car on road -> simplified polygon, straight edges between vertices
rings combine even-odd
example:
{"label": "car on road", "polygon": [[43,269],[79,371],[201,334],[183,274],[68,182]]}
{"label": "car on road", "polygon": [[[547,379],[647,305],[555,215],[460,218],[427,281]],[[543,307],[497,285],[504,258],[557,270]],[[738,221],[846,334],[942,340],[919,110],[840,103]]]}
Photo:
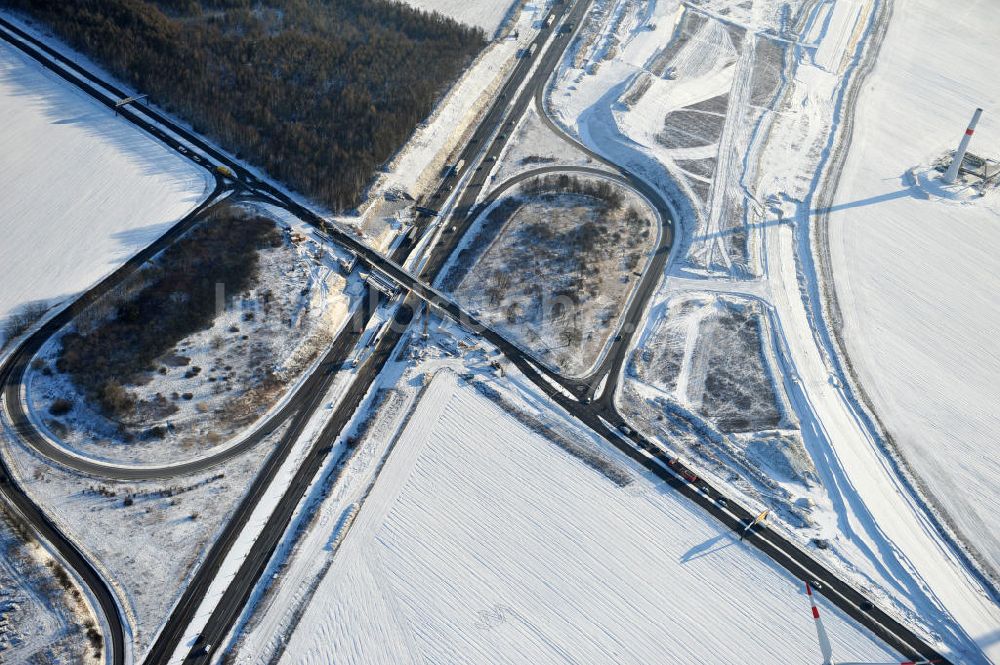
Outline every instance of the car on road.
{"label": "car on road", "polygon": [[874,605],[866,600],[859,603],[859,608],[863,611],[870,612],[874,609]]}
{"label": "car on road", "polygon": [[619,429],[620,431],[627,436],[631,436],[633,432],[633,431],[629,426],[625,424],[620,424]]}

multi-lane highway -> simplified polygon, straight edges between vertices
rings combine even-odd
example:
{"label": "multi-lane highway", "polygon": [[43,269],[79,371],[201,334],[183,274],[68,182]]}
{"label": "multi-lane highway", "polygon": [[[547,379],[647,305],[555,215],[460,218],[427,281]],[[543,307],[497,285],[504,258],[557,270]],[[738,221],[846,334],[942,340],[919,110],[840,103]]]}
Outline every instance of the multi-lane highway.
{"label": "multi-lane highway", "polygon": [[[18,399],[19,387],[28,363],[44,342],[84,307],[96,300],[196,223],[210,202],[219,197],[226,186],[217,175],[217,188],[212,197],[171,231],[86,294],[25,341],[3,366],[2,382],[6,405],[20,435],[40,452],[69,467],[99,476],[131,480],[197,471],[241,453],[260,442],[294,414],[293,422],[206,558],[157,639],[146,661],[152,663],[167,660],[208,586],[263,491],[290,450],[295,437],[314,409],[316,397],[323,394],[333,378],[329,369],[340,365],[356,341],[352,333],[363,328],[371,312],[365,309],[354,315],[363,318],[345,329],[316,372],[274,417],[243,442],[212,458],[166,468],[111,467],[71,455],[36,431]],[[1,17],[0,35],[58,75],[201,166],[225,165],[235,176],[237,186],[263,196],[329,233],[370,264],[376,264],[399,279],[401,275],[414,282],[396,262],[385,259],[350,235],[324,224],[324,220],[277,188],[261,180],[203,139],[152,109],[115,108],[116,101],[130,94],[84,69],[71,60]],[[52,542],[97,597],[110,626],[109,644],[113,663],[125,662],[124,630],[113,592],[88,561],[16,484],[3,468],[4,493],[41,535]],[[271,550],[259,546],[247,560],[206,630],[206,636],[214,630],[222,635],[244,601],[240,598],[255,582],[254,569],[265,565]],[[484,136],[495,135],[504,117],[511,117],[504,98],[515,93],[535,63],[530,57],[521,59],[464,151],[470,162]],[[356,401],[381,367],[397,336],[388,334],[359,373],[356,383],[330,423],[346,422]],[[260,539],[262,543],[283,533],[282,516],[295,504],[312,474],[299,473]],[[545,49],[545,64],[553,68],[571,36],[563,32],[555,49]],[[430,290],[423,290],[422,297],[434,297],[452,316],[461,316],[461,311]],[[311,464],[319,464],[321,446],[315,446],[310,456]],[[573,4],[577,21],[586,10],[586,3]],[[535,40],[540,46],[552,36],[547,28]],[[446,180],[439,190],[443,196],[454,184]],[[518,97],[522,112],[527,103],[524,95]],[[557,6],[553,15],[560,16],[566,6]],[[334,438],[335,431],[325,431],[326,439]],[[536,84],[545,81],[547,73],[535,79]],[[504,143],[495,142],[494,156]],[[406,252],[399,252],[393,257],[402,260]]]}
{"label": "multi-lane highway", "polygon": [[[609,166],[656,207],[664,224],[659,245],[623,318],[622,338],[614,342],[597,371],[583,381],[554,377],[572,392],[591,394],[602,377],[610,377],[601,398],[589,404],[554,390],[524,350],[485,326],[429,284],[482,208],[475,203],[486,183],[488,169],[474,170],[478,160],[499,158],[509,130],[533,100],[542,100],[545,85],[590,6],[588,1],[554,5],[555,22],[537,37],[537,55],[520,60],[494,103],[458,157],[475,173],[461,181],[461,173],[446,177],[435,200],[444,200],[456,185],[454,232],[444,234],[431,251],[418,278],[401,266],[409,249],[399,249],[391,260],[368,247],[351,234],[326,224],[320,217],[197,136],[151,109],[121,109],[120,114],[203,166],[227,165],[241,189],[267,198],[313,224],[418,297],[430,302],[440,311],[477,330],[562,407],[732,529],[740,529],[753,515],[733,502],[720,503],[718,492],[702,481],[687,481],[674,471],[683,470],[675,461],[672,465],[660,448],[631,431],[615,409],[613,401],[614,387],[631,347],[631,334],[663,273],[674,234],[669,207],[654,187],[579,145],[588,154]],[[251,553],[228,588],[203,633],[202,644],[217,645],[227,633],[268,562],[299,500],[327,454],[327,449],[349,419],[402,333],[399,325],[368,360],[285,493]],[[265,488],[287,453],[295,430],[300,431],[313,412],[330,379],[315,379],[288,413],[293,423],[198,572],[154,645],[147,662],[158,663],[167,660],[235,538]],[[901,652],[933,659],[941,657],[910,630],[868,603],[858,592],[773,530],[761,530],[747,540],[799,578],[821,582],[826,597]],[[3,491],[45,538],[51,541],[95,593],[112,626],[111,649],[114,663],[124,662],[123,633],[113,594],[86,560],[13,483],[4,468]],[[108,107],[128,94],[83,69],[0,18],[0,35]],[[5,364],[4,378],[11,377],[30,354],[27,345],[18,362]],[[353,341],[342,336],[329,354],[342,353]],[[400,325],[408,321],[411,303],[399,308]],[[331,369],[339,355],[328,355],[323,368]],[[205,659],[197,650],[191,652],[189,660]],[[365,307],[354,316],[368,317],[371,311]],[[425,219],[418,231],[427,232],[430,226]],[[542,111],[542,117],[565,137]]]}
{"label": "multi-lane highway", "polygon": [[[253,547],[228,586],[201,633],[198,643],[192,649],[186,662],[201,662],[208,659],[232,627],[274,552],[301,498],[326,459],[339,433],[350,420],[410,321],[412,310],[408,304],[397,309],[395,323],[372,353],[357,369],[357,375],[309,450],[254,543]],[[264,468],[255,480],[250,492],[241,500],[236,513],[212,548],[174,609],[145,659],[145,663],[165,663],[171,658],[214,578],[264,492],[269,488],[273,479],[326,393],[327,385],[312,395],[311,402],[297,413],[276,452],[269,457]],[[327,371],[320,372],[332,380],[337,367],[332,367]],[[370,314],[358,312],[359,323]]]}
{"label": "multi-lane highway", "polygon": [[[289,523],[294,511],[339,433],[350,420],[364,395],[406,327],[415,304],[411,297],[399,308],[403,316],[383,340],[379,351],[366,361],[367,374],[355,380],[347,396],[341,401],[319,437],[314,443],[306,462],[299,469],[242,565],[221,599],[186,658],[185,663],[207,663],[233,626],[262,575]],[[514,69],[493,106],[488,110],[459,157],[471,165],[477,158],[499,153],[505,141],[498,129],[511,117],[506,100],[522,88],[515,106],[523,113],[533,94],[533,85],[543,85],[551,70],[544,70],[545,65],[554,69],[571,36],[564,32],[554,37],[545,49],[535,74],[525,87],[523,79],[532,69],[527,58],[522,59]],[[379,269],[420,297],[461,321],[471,322],[470,317],[447,298],[408,273],[400,265],[416,245],[408,244],[399,246],[392,261],[378,255],[366,257]],[[175,611],[147,659],[146,663],[162,663],[169,658],[193,614],[195,599],[202,597],[215,574],[206,568],[206,574],[184,593],[192,601],[178,605],[181,611]],[[425,264],[424,273],[434,279],[474,217],[468,205],[464,208],[462,217],[462,230],[445,235],[446,241],[433,247]],[[435,199],[443,199],[456,185],[455,174],[449,174],[439,185]],[[585,11],[588,3],[580,0],[572,7],[577,16]],[[548,41],[549,32],[545,29],[537,39],[539,43]],[[493,137],[487,150],[481,149],[487,137]],[[565,8],[557,5],[554,14],[559,17]]]}

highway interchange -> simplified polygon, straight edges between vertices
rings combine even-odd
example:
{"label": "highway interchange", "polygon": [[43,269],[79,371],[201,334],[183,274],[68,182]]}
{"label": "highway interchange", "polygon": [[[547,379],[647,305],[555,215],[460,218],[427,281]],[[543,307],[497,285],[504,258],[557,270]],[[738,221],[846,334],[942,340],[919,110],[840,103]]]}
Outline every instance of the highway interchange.
{"label": "highway interchange", "polygon": [[[209,468],[245,451],[288,422],[287,430],[189,584],[144,661],[151,664],[169,661],[201,601],[239,533],[358,341],[380,299],[365,297],[316,370],[277,413],[242,442],[219,456],[170,468],[109,467],[69,455],[37,432],[20,406],[19,391],[27,364],[45,341],[75,315],[198,222],[207,209],[225,195],[256,197],[284,208],[329,234],[331,240],[354,252],[366,266],[380,270],[409,294],[394,306],[397,325],[383,337],[328,420],[213,614],[185,662],[208,662],[205,645],[219,646],[240,614],[280,540],[304,492],[328,456],[332,446],[393,351],[421,301],[462,324],[493,345],[560,406],[732,530],[740,531],[755,515],[732,501],[720,501],[721,494],[663,451],[630,428],[614,407],[614,394],[644,310],[663,273],[676,232],[670,206],[653,186],[579,144],[546,115],[543,103],[546,85],[587,13],[590,1],[556,3],[554,24],[539,31],[537,56],[521,58],[491,108],[487,112],[456,159],[464,161],[472,176],[449,173],[431,201],[453,198],[452,216],[438,221],[455,229],[438,235],[417,276],[403,267],[417,241],[400,245],[389,258],[370,248],[353,235],[334,226],[277,187],[260,178],[193,133],[152,109],[117,109],[121,115],[204,168],[228,167],[234,178],[216,177],[216,187],[207,200],[158,240],[25,339],[0,369],[4,406],[17,434],[40,453],[82,473],[124,480],[165,477]],[[477,164],[499,159],[509,131],[534,100],[542,118],[555,132],[607,168],[594,170],[634,189],[655,207],[661,222],[660,240],[628,305],[620,331],[594,372],[583,378],[566,378],[544,367],[526,351],[489,328],[431,285],[490,197],[482,197],[490,169],[475,170]],[[904,655],[945,661],[936,651],[793,543],[768,528],[752,532],[746,540],[798,578],[816,583],[827,599]],[[126,632],[114,592],[83,553],[20,488],[0,458],[0,492],[17,511],[61,556],[96,598],[107,623],[110,660],[117,665],[127,662]],[[1,18],[0,36],[109,108],[129,94],[96,76]],[[519,175],[491,192],[491,197],[536,174],[579,169],[552,167]],[[415,232],[433,234],[438,230],[430,217],[423,217]],[[557,381],[567,392],[556,390],[550,381]],[[599,397],[594,391],[608,377]]]}

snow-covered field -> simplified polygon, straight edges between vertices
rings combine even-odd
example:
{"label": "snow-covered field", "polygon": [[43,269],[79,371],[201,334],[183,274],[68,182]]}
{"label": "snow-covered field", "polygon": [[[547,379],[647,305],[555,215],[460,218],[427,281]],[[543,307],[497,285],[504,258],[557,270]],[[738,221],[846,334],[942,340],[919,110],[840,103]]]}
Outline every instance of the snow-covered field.
{"label": "snow-covered field", "polygon": [[53,75],[5,43],[0,44],[0,140],[4,154],[0,162],[0,205],[4,241],[0,246],[5,286],[0,292],[0,324],[27,304],[41,301],[50,305],[76,294],[111,271],[164,232],[203,198],[214,182],[210,176]]}
{"label": "snow-covered field", "polygon": [[[1000,611],[960,553],[945,537],[892,463],[843,374],[821,315],[821,293],[810,227],[829,166],[836,164],[837,140],[850,115],[850,85],[865,73],[862,63],[885,23],[887,2],[784,3],[771,0],[639,3],[629,0],[598,2],[604,19],[586,28],[581,48],[569,58],[551,87],[546,110],[565,128],[590,147],[660,187],[675,204],[681,232],[663,287],[654,299],[642,340],[647,340],[666,301],[676,292],[729,294],[757,299],[769,314],[770,337],[766,363],[787,398],[819,483],[812,488],[804,525],[785,520],[779,527],[806,546],[812,538],[824,538],[831,547],[814,554],[879,598],[959,662],[1000,662],[1000,643],[995,640]],[[970,102],[957,121],[958,131],[879,177],[881,187],[896,187],[905,169],[932,159],[956,140],[972,107],[989,101]],[[744,480],[723,471],[717,477],[748,497]],[[888,152],[913,133],[897,128],[881,149]],[[957,55],[953,67],[980,68],[974,57]],[[919,61],[912,37],[899,61]],[[928,74],[923,85],[944,85],[944,74]],[[891,91],[870,112],[886,112]],[[700,435],[718,439],[718,434],[703,430]],[[997,400],[983,396],[983,408]],[[882,243],[890,254],[899,246]]]}
{"label": "snow-covered field", "polygon": [[828,229],[835,290],[842,319],[847,355],[885,428],[926,489],[996,575],[1000,575],[1000,396],[1000,353],[996,338],[1000,317],[996,293],[1000,268],[1000,191],[964,204],[925,198],[903,177],[908,169],[928,162],[956,145],[975,107],[987,109],[970,147],[974,153],[1000,159],[1000,89],[997,85],[1000,51],[992,44],[1000,28],[1000,5],[990,0],[971,0],[953,5],[921,0],[897,5],[878,62],[855,110],[854,139],[828,220]]}
{"label": "snow-covered field", "polygon": [[403,0],[406,4],[426,11],[438,13],[466,24],[481,28],[489,37],[493,35],[501,25],[513,6],[521,0]]}
{"label": "snow-covered field", "polygon": [[[841,369],[822,317],[820,275],[813,252],[817,200],[846,118],[845,94],[888,0],[842,0],[826,3],[730,0],[598,0],[596,18],[558,76],[546,108],[585,144],[657,184],[678,206],[682,236],[642,338],[689,323],[688,350],[696,351],[701,325],[670,319],[666,303],[679,292],[755,298],[769,327],[753,377],[773,374],[776,396],[805,454],[810,477],[806,527],[785,521],[775,525],[803,544],[822,536],[831,549],[814,552],[960,663],[1000,662],[1000,610],[939,531],[891,462]],[[819,652],[798,584],[618,456],[606,451],[631,482],[617,484],[580,462],[453,374],[439,373],[366,498],[350,491],[310,532],[309,566],[281,602],[305,614],[277,614],[257,623],[259,645],[290,632],[285,662],[508,662],[569,660],[576,662],[815,662]],[[926,0],[897,1],[879,63],[860,98],[853,146],[829,217],[830,253],[849,356],[883,423],[929,491],[987,562],[1000,560],[996,447],[999,357],[988,341],[999,323],[992,288],[1000,207],[997,195],[960,204],[922,197],[904,175],[954,145],[973,107],[988,107],[972,150],[988,153],[999,126],[989,110],[1000,105],[988,47],[1000,20],[990,0],[971,0],[956,9]],[[69,160],[47,165],[63,142],[134,167],[113,170],[98,158],[89,170],[151,188],[157,210],[178,209],[154,224],[143,209],[83,218],[106,230],[98,267],[54,295],[67,295],[105,273],[193,204],[208,183],[183,164],[160,167],[159,148],[95,108],[63,118],[65,106],[37,96],[36,83],[54,85],[17,55],[0,49],[0,107],[19,119],[25,99],[43,110],[27,145],[75,128],[80,135],[57,139],[23,190],[35,189],[53,167],[61,180],[81,183],[72,204],[92,191]],[[98,525],[102,541],[84,543],[121,583],[141,651],[194,557],[184,518],[157,497],[153,512],[80,491],[79,479],[43,468],[21,450],[21,476],[69,522]],[[409,192],[458,139],[457,124],[471,109],[459,100],[488,98],[489,86],[468,81],[428,126],[436,129],[402,153],[386,180]],[[828,608],[838,657],[886,659],[884,649]],[[180,551],[156,598],[136,593],[165,552]],[[111,550],[106,536],[131,526],[150,531],[136,551]],[[81,251],[49,242],[30,267],[51,256],[69,267]],[[481,18],[501,7],[420,0]],[[398,410],[375,436],[396,438]],[[565,421],[571,437],[607,448]],[[32,160],[23,138],[0,136]],[[21,214],[27,229],[53,220]],[[229,503],[210,503],[212,519],[220,519]],[[208,502],[214,491],[202,488],[189,496]],[[110,135],[112,147],[81,144]],[[731,491],[759,498],[734,479]],[[676,380],[690,386],[691,362]],[[19,198],[12,209],[36,210]],[[87,106],[69,90],[55,92]]]}
{"label": "snow-covered field", "polygon": [[[632,480],[622,486],[565,452],[452,372],[439,372],[422,398],[314,593],[280,661],[290,663],[519,662],[813,662],[819,658],[814,629],[800,584],[704,517],[684,501],[581,430],[574,433],[599,448]],[[884,660],[895,656],[824,603],[823,611],[839,657]],[[333,520],[323,528],[333,549],[342,523]]]}

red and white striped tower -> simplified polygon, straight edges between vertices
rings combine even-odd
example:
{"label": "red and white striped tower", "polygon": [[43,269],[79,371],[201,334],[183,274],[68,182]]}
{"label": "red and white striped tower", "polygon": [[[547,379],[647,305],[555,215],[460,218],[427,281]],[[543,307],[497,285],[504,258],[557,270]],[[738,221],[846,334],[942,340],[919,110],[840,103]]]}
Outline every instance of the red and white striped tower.
{"label": "red and white striped tower", "polygon": [[983,110],[982,108],[977,108],[967,129],[956,151],[952,162],[943,179],[946,184],[953,184],[957,178],[967,150],[967,148]]}
{"label": "red and white striped tower", "polygon": [[888,663],[833,661],[832,645],[822,621],[819,610],[812,592],[811,585],[806,581],[806,593],[810,602],[823,660],[821,665],[930,665],[941,661],[935,660],[918,660],[896,661]]}

